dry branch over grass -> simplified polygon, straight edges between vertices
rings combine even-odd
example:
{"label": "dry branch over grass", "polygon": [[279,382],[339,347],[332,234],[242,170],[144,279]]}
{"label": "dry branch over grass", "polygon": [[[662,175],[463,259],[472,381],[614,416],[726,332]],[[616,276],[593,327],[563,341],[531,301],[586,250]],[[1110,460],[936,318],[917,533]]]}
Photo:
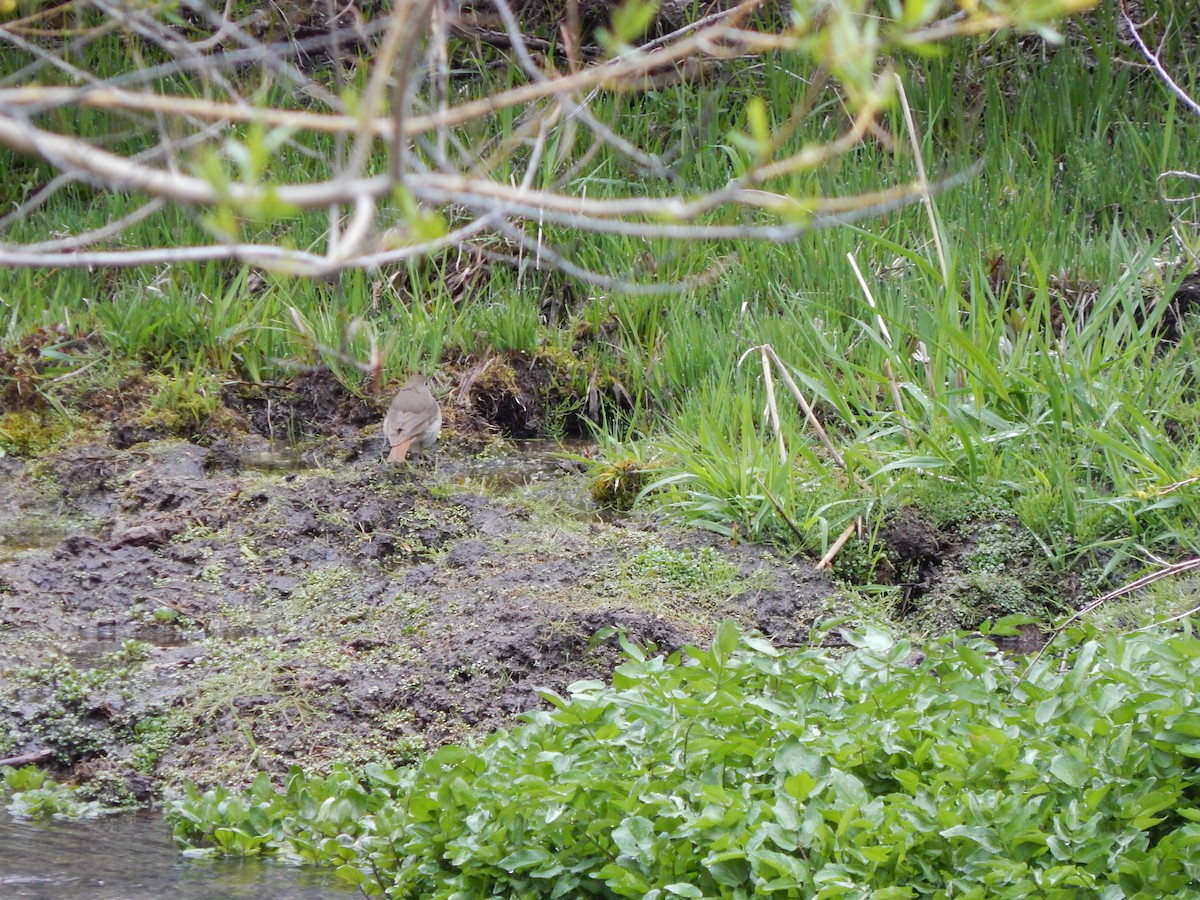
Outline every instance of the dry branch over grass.
{"label": "dry branch over grass", "polygon": [[[346,10],[281,42],[263,22],[263,10],[185,0],[177,5],[70,0],[51,7],[18,7],[0,26],[0,40],[11,60],[0,76],[0,144],[49,168],[51,176],[30,195],[10,198],[0,245],[0,265],[36,267],[101,267],[228,259],[309,276],[395,263],[451,246],[484,241],[604,286],[633,286],[574,263],[546,234],[547,226],[649,239],[782,241],[891,209],[958,181],[965,173],[943,173],[940,181],[879,185],[877,190],[848,197],[816,196],[798,180],[881,133],[878,117],[895,90],[888,59],[899,50],[1011,26],[1043,28],[1057,15],[1091,5],[1090,0],[1051,0],[1023,20],[1020,3],[992,3],[985,14],[934,0],[905,4],[903,19],[890,19],[862,0],[797,4],[789,15],[751,0],[646,40],[656,21],[654,5],[631,1],[614,12],[612,27],[584,34],[571,14],[551,40],[529,37],[507,0],[490,0],[500,29],[485,42],[469,14],[425,0],[402,0],[373,18]],[[732,176],[717,190],[689,184],[680,177],[679,159],[715,149],[688,147],[686,136],[664,147],[611,113],[613,95],[720,76],[724,67],[768,58],[792,61],[811,87],[786,111],[751,96],[746,102],[745,131],[729,136],[738,160]],[[124,208],[102,225],[32,241],[20,229],[57,192],[79,182]],[[184,208],[203,226],[207,239],[172,245],[142,239],[133,227],[168,206]],[[839,109],[844,121],[834,139],[808,143],[798,139],[818,109]],[[622,173],[600,197],[584,177],[603,159],[615,161]],[[304,159],[299,178],[285,159]]]}

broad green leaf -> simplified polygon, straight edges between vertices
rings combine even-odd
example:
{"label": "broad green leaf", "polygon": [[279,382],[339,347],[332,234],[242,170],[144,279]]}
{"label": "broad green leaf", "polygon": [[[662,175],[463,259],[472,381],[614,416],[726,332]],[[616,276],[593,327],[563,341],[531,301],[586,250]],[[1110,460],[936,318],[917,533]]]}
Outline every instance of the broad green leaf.
{"label": "broad green leaf", "polygon": [[509,854],[497,862],[498,866],[510,872],[533,868],[550,860],[551,856],[547,850],[537,847],[525,847]]}
{"label": "broad green leaf", "polygon": [[1091,771],[1087,765],[1075,756],[1065,751],[1054,756],[1050,763],[1049,771],[1056,777],[1073,788],[1081,787],[1091,777]]}

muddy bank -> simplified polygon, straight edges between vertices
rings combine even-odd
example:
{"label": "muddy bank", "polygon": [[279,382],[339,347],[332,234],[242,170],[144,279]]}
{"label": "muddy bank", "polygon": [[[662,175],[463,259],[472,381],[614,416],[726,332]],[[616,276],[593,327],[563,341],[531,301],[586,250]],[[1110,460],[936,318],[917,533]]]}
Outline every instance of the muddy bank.
{"label": "muddy bank", "polygon": [[318,770],[331,761],[401,760],[434,745],[511,723],[520,712],[541,703],[533,688],[563,689],[575,679],[605,677],[618,657],[613,639],[593,646],[596,631],[618,625],[635,639],[671,649],[706,638],[714,622],[729,614],[785,642],[802,641],[813,624],[838,612],[835,586],[804,563],[696,533],[678,532],[647,516],[612,519],[590,505],[582,475],[542,445],[472,456],[450,441],[428,465],[384,467],[373,427],[314,443],[302,454],[280,453],[259,436],[209,447],[169,440],[119,449],[109,442],[79,446],[32,461],[0,460],[0,646],[0,757],[50,749],[54,765],[106,799],[143,799],[184,776],[202,782],[245,783],[262,770],[280,774],[293,763]]}
{"label": "muddy bank", "polygon": [[[140,381],[74,398],[83,418],[96,423],[89,440],[23,458],[0,456],[0,758],[36,754],[104,801],[142,801],[181,779],[238,785],[296,764],[318,772],[332,762],[403,761],[429,748],[513,723],[521,712],[540,705],[537,687],[561,692],[576,679],[606,678],[619,657],[615,639],[595,640],[603,628],[622,628],[633,640],[671,650],[708,639],[716,623],[729,616],[787,646],[806,643],[814,625],[838,616],[894,619],[920,633],[952,631],[1015,612],[1045,618],[1078,594],[1078,585],[1047,572],[1044,559],[1014,525],[967,517],[936,526],[918,510],[895,510],[878,534],[847,543],[834,567],[844,579],[892,586],[855,597],[803,559],[668,525],[660,512],[617,516],[592,504],[582,467],[552,442],[506,443],[494,435],[530,433],[553,402],[535,368],[490,366],[462,377],[444,406],[449,426],[433,458],[403,467],[384,465],[379,410],[320,372],[305,372],[287,385],[243,386],[175,435],[147,413]],[[892,610],[863,608],[869,596],[892,596]]]}

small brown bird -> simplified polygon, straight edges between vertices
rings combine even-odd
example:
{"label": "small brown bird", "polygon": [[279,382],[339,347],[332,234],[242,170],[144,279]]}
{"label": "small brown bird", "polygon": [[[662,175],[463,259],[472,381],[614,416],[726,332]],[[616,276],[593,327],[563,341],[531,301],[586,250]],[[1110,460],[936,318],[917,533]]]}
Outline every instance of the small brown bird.
{"label": "small brown bird", "polygon": [[441,431],[442,417],[439,405],[428,387],[428,378],[418,375],[408,379],[391,403],[384,421],[384,434],[390,450],[387,458],[389,462],[400,463],[404,461],[410,449],[421,451],[434,446]]}

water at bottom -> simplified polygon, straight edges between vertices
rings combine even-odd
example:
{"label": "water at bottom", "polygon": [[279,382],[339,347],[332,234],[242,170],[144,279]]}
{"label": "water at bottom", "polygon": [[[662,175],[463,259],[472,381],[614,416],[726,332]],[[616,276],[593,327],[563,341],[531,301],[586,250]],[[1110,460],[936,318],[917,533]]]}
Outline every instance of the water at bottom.
{"label": "water at bottom", "polygon": [[28,822],[12,819],[0,810],[0,899],[9,900],[227,900],[348,900],[359,892],[339,884],[328,870],[287,866],[267,860],[198,860],[183,858],[172,840],[169,827],[158,813],[125,814],[87,822]]}

